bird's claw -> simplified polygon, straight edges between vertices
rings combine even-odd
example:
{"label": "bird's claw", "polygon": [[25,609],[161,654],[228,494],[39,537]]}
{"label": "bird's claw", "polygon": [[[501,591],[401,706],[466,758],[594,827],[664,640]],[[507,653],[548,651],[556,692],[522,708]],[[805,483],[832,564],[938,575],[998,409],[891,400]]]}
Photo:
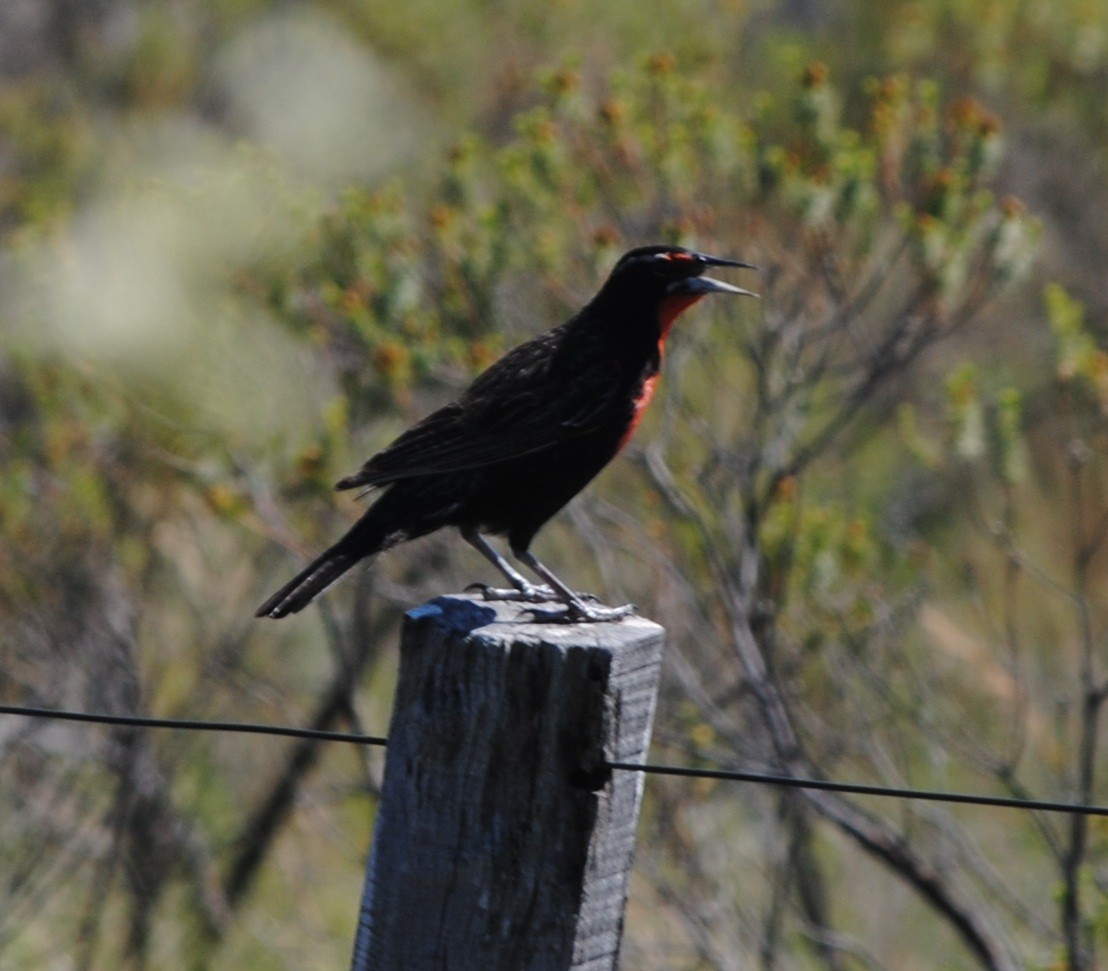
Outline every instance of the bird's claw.
{"label": "bird's claw", "polygon": [[478,582],[467,585],[465,591],[478,591],[485,601],[503,601],[533,603],[548,603],[558,599],[554,591],[547,585],[536,586],[528,584],[524,589],[510,588],[495,588],[483,583]]}
{"label": "bird's claw", "polygon": [[600,623],[617,621],[636,613],[637,609],[633,603],[617,607],[609,607],[599,604],[596,597],[590,597],[595,603],[591,604],[580,601],[568,605],[562,610],[551,610],[536,608],[528,608],[525,612],[531,615],[536,623],[561,623],[565,624],[582,623]]}

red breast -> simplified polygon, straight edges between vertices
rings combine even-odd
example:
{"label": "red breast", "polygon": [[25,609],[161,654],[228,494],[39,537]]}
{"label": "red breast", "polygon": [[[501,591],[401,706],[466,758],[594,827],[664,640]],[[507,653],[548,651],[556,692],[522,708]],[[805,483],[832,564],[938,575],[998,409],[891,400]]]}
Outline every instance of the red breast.
{"label": "red breast", "polygon": [[[659,364],[664,357],[665,343],[671,329],[678,316],[705,296],[704,294],[679,294],[664,299],[659,308],[659,340],[658,344]],[[632,416],[627,428],[620,440],[618,448],[622,449],[633,435],[640,422],[655,392],[660,372],[652,375],[645,379],[639,394],[634,403]]]}

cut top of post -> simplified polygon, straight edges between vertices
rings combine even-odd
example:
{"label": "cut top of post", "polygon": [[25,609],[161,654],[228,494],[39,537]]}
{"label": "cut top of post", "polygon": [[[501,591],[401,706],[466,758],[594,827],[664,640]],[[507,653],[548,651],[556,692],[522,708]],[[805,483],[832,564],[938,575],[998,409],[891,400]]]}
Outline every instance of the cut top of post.
{"label": "cut top of post", "polygon": [[637,643],[645,637],[664,637],[664,629],[653,621],[634,615],[615,621],[595,623],[570,623],[545,621],[531,616],[532,604],[484,599],[479,595],[457,594],[437,598],[408,611],[405,616],[408,622],[423,622],[435,617],[435,622],[455,633],[477,633],[492,640],[502,640],[507,643],[531,640],[558,646],[619,648],[623,644]]}

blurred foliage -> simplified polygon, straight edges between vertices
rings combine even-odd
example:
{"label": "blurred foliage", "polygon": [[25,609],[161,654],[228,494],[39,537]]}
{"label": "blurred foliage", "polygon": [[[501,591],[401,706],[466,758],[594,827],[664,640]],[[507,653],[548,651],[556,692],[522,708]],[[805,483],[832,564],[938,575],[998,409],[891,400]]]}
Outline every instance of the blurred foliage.
{"label": "blurred foliage", "polygon": [[[1056,5],[1030,0],[1014,3],[955,0],[935,4],[909,1],[883,10],[883,18],[870,20],[871,25],[888,23],[884,36],[874,37],[876,48],[895,63],[909,63],[927,71],[955,69],[961,81],[975,83],[988,90],[1002,92],[1040,106],[1073,111],[1080,120],[1102,133],[1106,122],[1104,92],[1108,77],[1104,68],[1108,45],[1108,14],[1102,4],[1084,2]],[[859,24],[871,12],[855,6]]]}
{"label": "blurred foliage", "polygon": [[[293,12],[262,0],[41,4],[56,16],[0,23],[0,593],[0,699],[32,704],[378,729],[387,723],[397,613],[485,569],[444,536],[405,548],[328,594],[318,610],[277,627],[251,621],[255,601],[359,512],[329,485],[521,339],[558,321],[590,297],[623,248],[647,241],[672,241],[759,263],[761,306],[707,303],[681,320],[655,406],[618,472],[604,476],[540,540],[582,587],[633,600],[668,627],[671,663],[655,738],[666,759],[819,772],[830,777],[1101,802],[1105,540],[1108,530],[1108,348],[1102,263],[1108,22],[1103,6],[1084,2],[702,3],[315,3]],[[307,967],[347,961],[380,759],[327,751],[305,761],[271,741],[139,735],[7,721],[0,732],[0,962],[5,967]],[[786,967],[1093,966],[1105,947],[1105,833],[1083,823],[795,800],[751,789],[651,781],[625,952],[627,967],[734,967],[736,960]]]}

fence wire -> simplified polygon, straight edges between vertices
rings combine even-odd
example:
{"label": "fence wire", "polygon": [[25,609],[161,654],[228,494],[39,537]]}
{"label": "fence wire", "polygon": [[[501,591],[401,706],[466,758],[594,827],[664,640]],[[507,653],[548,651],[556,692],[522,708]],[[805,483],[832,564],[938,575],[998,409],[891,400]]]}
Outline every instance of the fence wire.
{"label": "fence wire", "polygon": [[[730,781],[858,795],[1079,815],[1108,817],[1108,806],[910,788],[892,787],[719,768],[666,765],[615,761],[606,763],[611,770],[639,772],[651,775]],[[387,747],[387,738],[380,736],[328,731],[292,726],[255,723],[176,719],[84,712],[0,704],[0,715],[5,715],[109,725],[139,729],[159,729],[264,735],[308,739],[320,741]]]}

